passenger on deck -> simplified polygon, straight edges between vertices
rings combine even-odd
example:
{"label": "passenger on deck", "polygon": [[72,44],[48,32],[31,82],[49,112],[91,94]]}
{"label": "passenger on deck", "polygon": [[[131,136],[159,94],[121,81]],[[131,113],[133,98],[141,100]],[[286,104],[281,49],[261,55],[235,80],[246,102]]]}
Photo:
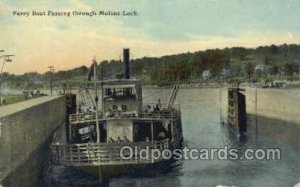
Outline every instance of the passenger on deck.
{"label": "passenger on deck", "polygon": [[128,143],[129,142],[131,141],[125,136],[124,137],[124,142]]}
{"label": "passenger on deck", "polygon": [[163,131],[157,134],[159,135],[157,136],[158,140],[164,140],[166,137],[165,133]]}
{"label": "passenger on deck", "polygon": [[149,105],[148,104],[145,108],[145,112],[148,113],[151,111],[151,106]]}
{"label": "passenger on deck", "polygon": [[154,109],[154,111],[160,111],[161,107],[161,103],[159,98],[157,105],[156,103],[156,105]]}
{"label": "passenger on deck", "polygon": [[160,110],[162,106],[161,104],[161,100],[159,98],[158,100],[157,106]]}
{"label": "passenger on deck", "polygon": [[116,89],[114,87],[113,91],[113,95],[115,98],[116,94]]}
{"label": "passenger on deck", "polygon": [[97,138],[97,134],[95,130],[91,130],[91,140],[92,142],[96,142]]}
{"label": "passenger on deck", "polygon": [[122,141],[118,135],[117,142],[117,143],[121,143]]}
{"label": "passenger on deck", "polygon": [[112,95],[111,89],[107,89],[107,95],[110,96]]}
{"label": "passenger on deck", "polygon": [[110,138],[109,141],[109,143],[115,143],[115,140],[112,138]]}
{"label": "passenger on deck", "polygon": [[86,113],[91,113],[91,111],[90,107],[87,107],[86,109]]}

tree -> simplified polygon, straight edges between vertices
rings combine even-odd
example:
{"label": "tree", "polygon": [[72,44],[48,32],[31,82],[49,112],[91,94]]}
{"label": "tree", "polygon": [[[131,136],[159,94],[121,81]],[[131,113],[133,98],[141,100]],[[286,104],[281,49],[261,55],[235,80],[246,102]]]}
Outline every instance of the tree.
{"label": "tree", "polygon": [[275,45],[271,45],[270,48],[272,54],[277,54],[278,52],[278,47]]}
{"label": "tree", "polygon": [[247,49],[243,47],[233,47],[231,50],[231,54],[236,57],[239,57],[241,61],[242,60],[245,60],[245,58],[247,54]]}
{"label": "tree", "polygon": [[271,66],[271,74],[276,75],[277,75],[279,71],[279,67],[278,64],[274,63],[272,63]]}
{"label": "tree", "polygon": [[289,63],[285,63],[284,68],[284,70],[286,74],[287,75],[291,76],[293,73],[293,68],[294,70],[293,65],[294,64]]}
{"label": "tree", "polygon": [[247,75],[248,75],[248,78],[249,80],[254,72],[254,65],[250,62],[248,62],[245,67]]}
{"label": "tree", "polygon": [[202,71],[206,70],[210,70],[212,74],[212,76],[217,76],[221,74],[223,66],[222,63],[222,58],[220,54],[210,54],[210,55],[202,57]]}
{"label": "tree", "polygon": [[270,60],[268,56],[265,56],[264,63],[266,65],[270,65]]}

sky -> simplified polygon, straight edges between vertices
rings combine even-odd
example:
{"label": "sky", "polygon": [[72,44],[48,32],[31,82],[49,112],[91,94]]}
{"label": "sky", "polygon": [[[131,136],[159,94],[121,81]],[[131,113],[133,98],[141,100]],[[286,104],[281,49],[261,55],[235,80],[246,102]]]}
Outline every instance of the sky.
{"label": "sky", "polygon": [[[237,46],[254,47],[262,45],[300,43],[300,0],[66,0],[62,1],[56,0],[28,0],[24,1],[14,0],[0,0],[0,50],[6,50],[0,54],[14,54],[13,61],[5,65],[4,70],[10,73],[21,74],[27,72],[37,72],[42,73],[48,70],[48,66],[54,66],[56,71],[69,69],[83,65],[90,65],[94,56],[99,62],[103,60],[120,59],[123,48],[130,48],[132,58],[140,58],[146,56],[160,56],[186,52],[190,52],[214,48],[221,48]],[[13,11],[23,12],[42,11],[49,11],[81,11],[88,12],[93,11],[97,12],[102,11],[136,11],[138,16],[29,16],[14,16]],[[1,64],[4,59],[0,59]]]}

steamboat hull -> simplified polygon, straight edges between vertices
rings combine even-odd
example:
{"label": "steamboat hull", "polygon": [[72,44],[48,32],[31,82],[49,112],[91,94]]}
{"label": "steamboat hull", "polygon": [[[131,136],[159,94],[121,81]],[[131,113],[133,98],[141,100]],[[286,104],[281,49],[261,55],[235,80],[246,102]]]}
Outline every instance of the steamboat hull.
{"label": "steamboat hull", "polygon": [[161,162],[153,163],[145,163],[125,164],[112,165],[98,166],[81,166],[71,167],[79,171],[87,174],[91,176],[96,179],[98,179],[101,181],[105,181],[111,179],[109,178],[117,177],[123,175],[128,175],[132,174],[137,175],[145,175],[151,171],[157,171],[157,170],[161,171],[170,169],[170,166],[176,161],[172,160],[166,160]]}

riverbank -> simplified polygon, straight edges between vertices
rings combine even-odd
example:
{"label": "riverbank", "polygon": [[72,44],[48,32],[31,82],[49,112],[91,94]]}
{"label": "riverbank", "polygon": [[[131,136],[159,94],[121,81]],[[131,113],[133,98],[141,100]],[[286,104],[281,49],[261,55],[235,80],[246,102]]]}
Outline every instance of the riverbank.
{"label": "riverbank", "polygon": [[[271,82],[254,82],[256,83],[248,82],[242,82],[238,85],[240,85],[240,87],[251,88],[257,87],[258,88],[273,88],[292,89],[300,89],[300,81],[273,81]],[[180,88],[211,88],[228,87],[232,85],[232,83],[226,82],[194,82],[190,83],[180,83]],[[173,86],[172,84],[168,85],[160,86],[154,84],[152,85],[143,85],[144,88],[153,88],[151,89],[158,88],[156,89],[163,88],[172,88]]]}
{"label": "riverbank", "polygon": [[26,99],[23,95],[7,95],[2,97],[2,102],[0,102],[4,105],[7,105],[23,101],[27,100]]}

